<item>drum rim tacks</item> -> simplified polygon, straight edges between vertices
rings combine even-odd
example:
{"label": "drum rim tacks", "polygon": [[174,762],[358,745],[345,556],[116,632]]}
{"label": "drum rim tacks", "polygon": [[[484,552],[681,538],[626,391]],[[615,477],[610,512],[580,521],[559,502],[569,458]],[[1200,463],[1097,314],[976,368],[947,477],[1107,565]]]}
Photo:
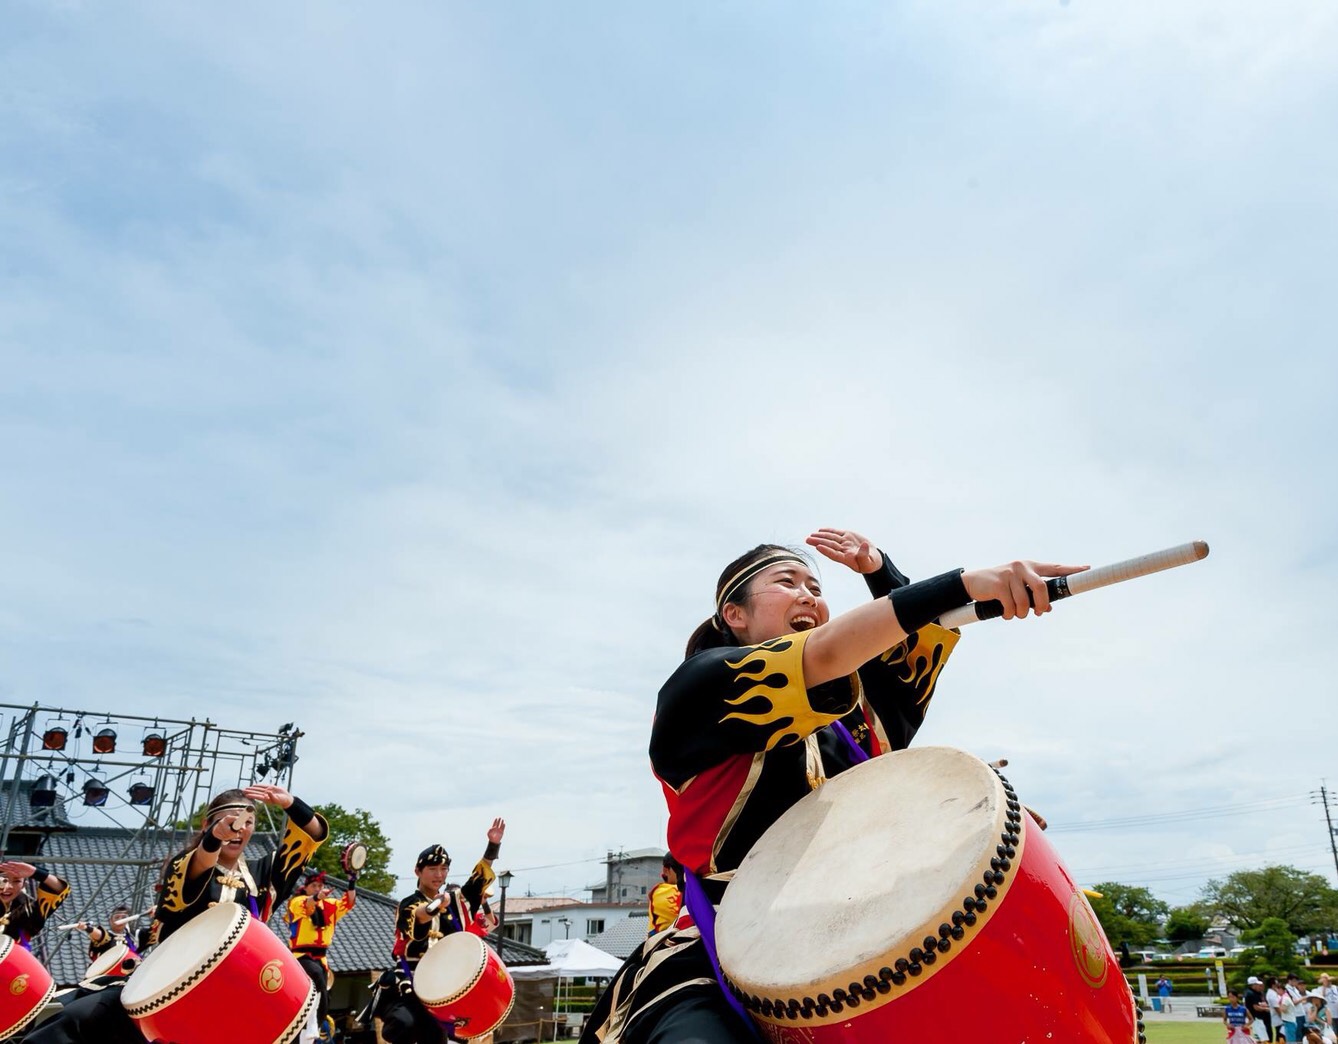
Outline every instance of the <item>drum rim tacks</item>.
{"label": "drum rim tacks", "polygon": [[[221,942],[205,960],[184,980],[159,990],[142,1001],[128,1002],[123,992],[122,1000],[127,1013],[134,1017],[143,1017],[159,1011],[169,1003],[188,991],[200,980],[207,976],[233,948],[243,935],[250,916],[249,911],[238,904],[232,904],[235,908],[233,920]],[[126,990],[131,990],[132,982],[127,980]],[[136,972],[145,967],[147,962],[142,962]]]}

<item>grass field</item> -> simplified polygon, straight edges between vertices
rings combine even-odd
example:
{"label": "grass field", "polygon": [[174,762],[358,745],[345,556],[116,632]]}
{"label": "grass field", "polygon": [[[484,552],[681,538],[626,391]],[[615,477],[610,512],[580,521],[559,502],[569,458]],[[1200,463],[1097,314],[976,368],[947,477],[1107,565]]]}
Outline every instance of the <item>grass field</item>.
{"label": "grass field", "polygon": [[1196,1023],[1183,1022],[1173,1022],[1145,1024],[1147,1037],[1149,1044],[1207,1044],[1207,1042],[1223,1042],[1226,1031],[1220,1022],[1206,1019]]}

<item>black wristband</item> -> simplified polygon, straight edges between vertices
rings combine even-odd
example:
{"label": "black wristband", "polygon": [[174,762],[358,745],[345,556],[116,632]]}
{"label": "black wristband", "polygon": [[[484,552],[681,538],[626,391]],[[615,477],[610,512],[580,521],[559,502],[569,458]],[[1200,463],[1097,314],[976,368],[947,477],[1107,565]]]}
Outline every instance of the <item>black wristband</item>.
{"label": "black wristband", "polygon": [[43,865],[37,864],[31,864],[34,871],[32,877],[36,883],[41,884],[47,877],[51,875],[51,871]]}
{"label": "black wristband", "polygon": [[294,796],[291,804],[287,810],[288,819],[303,827],[317,817],[315,811],[298,797]]}
{"label": "black wristband", "polygon": [[904,587],[911,583],[910,579],[895,566],[886,552],[879,549],[883,564],[881,568],[872,573],[864,575],[864,579],[872,596],[876,598],[886,596],[896,589]]}
{"label": "black wristband", "polygon": [[968,603],[972,600],[967,593],[962,577],[963,569],[957,569],[895,590],[888,595],[898,621],[906,632],[910,634],[933,622],[943,613]]}
{"label": "black wristband", "polygon": [[201,841],[199,847],[204,851],[210,853],[215,853],[221,850],[223,843],[222,839],[213,834],[212,829],[206,832]]}
{"label": "black wristband", "polygon": [[486,860],[495,860],[500,852],[500,843],[489,841],[483,857]]}

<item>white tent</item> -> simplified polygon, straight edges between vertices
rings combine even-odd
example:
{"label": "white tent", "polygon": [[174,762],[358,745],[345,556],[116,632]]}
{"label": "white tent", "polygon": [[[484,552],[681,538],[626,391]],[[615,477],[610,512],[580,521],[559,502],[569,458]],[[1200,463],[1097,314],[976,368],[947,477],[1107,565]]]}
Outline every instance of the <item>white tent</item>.
{"label": "white tent", "polygon": [[548,964],[522,967],[511,969],[512,978],[523,979],[538,979],[556,977],[562,979],[583,978],[612,978],[622,966],[622,961],[590,945],[585,940],[554,940],[545,949]]}
{"label": "white tent", "polygon": [[622,966],[622,961],[580,940],[554,940],[545,948],[548,964],[510,969],[512,977],[516,979],[533,979],[558,978],[558,999],[560,1003],[562,981],[578,978],[612,978]]}

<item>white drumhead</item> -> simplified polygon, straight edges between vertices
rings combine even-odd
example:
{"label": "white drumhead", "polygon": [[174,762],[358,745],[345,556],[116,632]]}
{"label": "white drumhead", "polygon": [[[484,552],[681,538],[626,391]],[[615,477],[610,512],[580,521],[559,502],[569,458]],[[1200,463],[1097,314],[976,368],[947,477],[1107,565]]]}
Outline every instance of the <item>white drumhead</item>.
{"label": "white drumhead", "polygon": [[122,961],[131,956],[131,951],[125,943],[121,942],[98,956],[90,965],[85,974],[85,979],[91,979],[103,975],[114,973],[118,971]]}
{"label": "white drumhead", "polygon": [[356,843],[348,847],[344,854],[344,867],[346,871],[356,872],[362,870],[366,863],[368,851],[367,846],[360,843]]}
{"label": "white drumhead", "polygon": [[878,757],[834,777],[797,803],[773,824],[743,860],[725,894],[716,923],[719,958],[728,978],[746,992],[775,997],[811,995],[849,978],[850,970],[889,963],[887,958],[917,946],[953,914],[996,853],[1007,811],[1007,796],[997,775],[982,760],[947,747],[923,747]]}
{"label": "white drumhead", "polygon": [[151,1002],[161,994],[178,986],[205,965],[217,962],[231,948],[224,943],[240,936],[250,915],[244,907],[235,903],[220,903],[194,917],[151,951],[127,980],[121,997],[124,1007],[140,1006]]}
{"label": "white drumhead", "polygon": [[414,971],[413,988],[420,999],[429,1004],[440,1004],[457,998],[478,980],[486,963],[485,942],[470,932],[455,932],[432,944]]}

